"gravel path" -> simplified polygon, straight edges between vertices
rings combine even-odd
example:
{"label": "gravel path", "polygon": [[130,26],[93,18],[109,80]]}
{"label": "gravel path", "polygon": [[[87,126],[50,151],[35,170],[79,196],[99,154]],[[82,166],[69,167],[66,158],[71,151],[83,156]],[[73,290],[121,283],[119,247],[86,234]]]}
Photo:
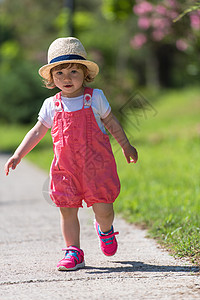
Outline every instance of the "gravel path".
{"label": "gravel path", "polygon": [[121,231],[118,237],[119,247],[116,255],[109,258],[104,256],[99,249],[99,243],[93,227],[93,214],[91,210],[84,208],[80,210],[81,233],[81,245],[85,252],[86,268],[72,272],[60,272],[56,270],[56,264],[63,256],[61,249],[64,245],[60,231],[59,222],[59,211],[43,196],[42,192],[48,177],[46,173],[24,160],[18,168],[7,177],[3,174],[3,168],[7,155],[0,155],[0,243],[0,300],[38,300],[47,299],[51,300],[64,299],[120,299],[163,299],[200,299],[200,280],[198,268],[183,260],[175,259],[157,245],[155,241],[145,237],[146,232],[126,223],[121,219],[115,218],[115,229]]}

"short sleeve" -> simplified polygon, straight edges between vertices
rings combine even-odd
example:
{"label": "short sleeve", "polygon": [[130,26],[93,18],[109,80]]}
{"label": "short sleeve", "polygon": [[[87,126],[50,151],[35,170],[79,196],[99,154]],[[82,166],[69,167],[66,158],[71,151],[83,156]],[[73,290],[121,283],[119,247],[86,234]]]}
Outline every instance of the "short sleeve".
{"label": "short sleeve", "polygon": [[111,110],[110,104],[109,103],[107,99],[102,90],[96,89],[95,88],[94,93],[96,93],[96,97],[95,97],[97,100],[98,112],[100,116],[101,120],[102,119],[106,118],[109,114]]}
{"label": "short sleeve", "polygon": [[39,112],[38,116],[38,120],[44,125],[48,128],[51,128],[53,124],[53,119],[55,111],[54,107],[53,98],[54,97],[50,97],[45,100]]}

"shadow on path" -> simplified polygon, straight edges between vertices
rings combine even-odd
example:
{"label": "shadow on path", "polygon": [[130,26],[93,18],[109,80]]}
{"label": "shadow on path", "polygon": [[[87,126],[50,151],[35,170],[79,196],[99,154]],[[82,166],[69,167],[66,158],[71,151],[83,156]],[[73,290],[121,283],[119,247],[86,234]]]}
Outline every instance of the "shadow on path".
{"label": "shadow on path", "polygon": [[120,264],[124,265],[125,266],[115,267],[117,268],[109,267],[94,267],[88,266],[85,268],[92,271],[88,271],[89,274],[111,273],[132,272],[174,272],[172,273],[181,272],[189,273],[190,272],[195,273],[200,272],[200,271],[199,267],[193,266],[160,266],[156,265],[144,264],[143,262],[129,261],[113,261],[113,263]]}

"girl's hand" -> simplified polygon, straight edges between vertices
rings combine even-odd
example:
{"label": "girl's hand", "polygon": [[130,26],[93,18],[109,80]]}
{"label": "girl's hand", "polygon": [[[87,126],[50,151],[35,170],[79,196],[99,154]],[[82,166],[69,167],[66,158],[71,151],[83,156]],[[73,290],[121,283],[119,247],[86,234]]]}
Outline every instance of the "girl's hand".
{"label": "girl's hand", "polygon": [[16,150],[13,156],[9,159],[5,165],[4,170],[5,168],[6,177],[9,173],[9,169],[11,168],[14,170],[19,163],[20,163],[21,159],[33,149],[45,135],[47,133],[48,129],[48,128],[39,121],[38,121],[32,129],[28,132],[19,146]]}
{"label": "girl's hand", "polygon": [[125,156],[128,163],[134,163],[132,162],[136,163],[138,159],[138,155],[137,151],[131,144],[127,144],[122,150],[124,155]]}
{"label": "girl's hand", "polygon": [[5,165],[4,169],[5,171],[6,177],[9,173],[9,169],[12,168],[14,170],[19,163],[20,163],[21,159],[19,156],[17,156],[13,155],[7,162]]}
{"label": "girl's hand", "polygon": [[130,144],[128,139],[121,125],[115,116],[114,116],[111,111],[110,113],[106,118],[102,119],[103,124],[104,124],[107,129],[112,135],[120,145],[128,163],[132,163],[132,162],[136,163],[138,159],[138,154],[136,149]]}

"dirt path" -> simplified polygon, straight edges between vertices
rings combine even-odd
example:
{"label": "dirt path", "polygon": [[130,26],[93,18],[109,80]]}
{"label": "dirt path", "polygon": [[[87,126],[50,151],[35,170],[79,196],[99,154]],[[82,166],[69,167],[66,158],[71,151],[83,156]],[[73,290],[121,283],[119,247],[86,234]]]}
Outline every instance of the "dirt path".
{"label": "dirt path", "polygon": [[105,257],[100,251],[97,237],[93,227],[93,211],[84,208],[80,210],[81,232],[82,247],[85,253],[86,268],[73,272],[58,272],[55,265],[63,256],[61,249],[64,245],[60,232],[59,223],[59,210],[47,202],[42,194],[43,187],[48,175],[24,160],[18,168],[7,177],[4,176],[3,167],[7,157],[1,154],[0,159],[0,240],[0,300],[23,300],[27,299],[31,300],[46,299],[52,300],[63,299],[123,299],[184,299],[200,299],[200,278],[197,268],[182,260],[176,260],[156,245],[155,241],[145,238],[146,232],[138,229],[120,219],[115,219],[115,229],[121,231],[118,237],[119,249],[116,255],[110,258]]}

